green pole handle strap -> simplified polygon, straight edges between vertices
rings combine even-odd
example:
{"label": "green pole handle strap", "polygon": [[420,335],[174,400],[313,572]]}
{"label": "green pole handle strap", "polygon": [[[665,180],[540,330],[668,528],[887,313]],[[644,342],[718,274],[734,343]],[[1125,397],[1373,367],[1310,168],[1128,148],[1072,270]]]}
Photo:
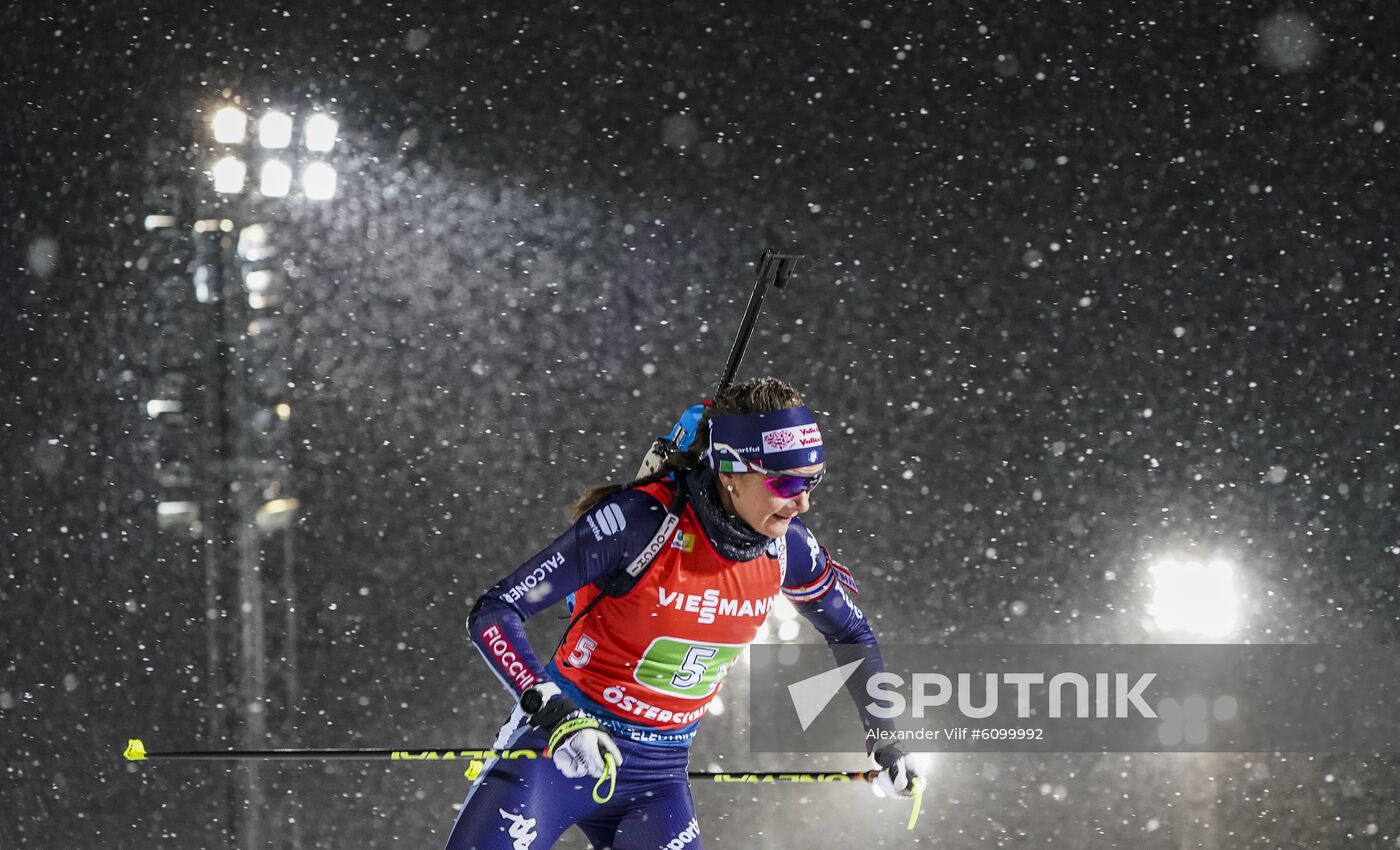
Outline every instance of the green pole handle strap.
{"label": "green pole handle strap", "polygon": [[[604,752],[605,767],[603,773],[594,787],[592,793],[594,801],[601,804],[610,801],[615,791],[617,772],[616,761],[611,753]],[[546,753],[551,753],[559,743],[573,733],[586,729],[600,729],[600,724],[593,718],[585,715],[561,722],[551,733]],[[601,790],[606,785],[606,794]]]}
{"label": "green pole handle strap", "polygon": [[922,777],[916,775],[912,782],[912,810],[907,825],[907,829],[912,831],[915,827],[917,821],[921,810],[923,792],[925,783]]}
{"label": "green pole handle strap", "polygon": [[[614,794],[617,775],[617,770],[612,753],[604,753],[605,767],[603,775],[594,786],[593,793],[593,800],[600,804],[608,802]],[[606,795],[602,795],[599,790],[604,784],[608,784]]]}
{"label": "green pole handle strap", "polygon": [[585,729],[594,729],[601,728],[599,723],[594,719],[585,715],[561,722],[551,733],[547,747],[546,754],[551,754],[559,742],[575,732]]}

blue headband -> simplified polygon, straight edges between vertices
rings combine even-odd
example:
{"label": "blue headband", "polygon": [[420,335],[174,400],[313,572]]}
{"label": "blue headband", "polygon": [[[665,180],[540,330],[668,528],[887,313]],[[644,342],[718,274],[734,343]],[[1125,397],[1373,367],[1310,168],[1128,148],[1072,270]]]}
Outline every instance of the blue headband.
{"label": "blue headband", "polygon": [[707,455],[710,465],[719,472],[740,473],[752,471],[750,467],[771,471],[782,471],[824,463],[823,441],[815,420],[804,405],[771,412],[714,416],[710,422],[710,446]]}

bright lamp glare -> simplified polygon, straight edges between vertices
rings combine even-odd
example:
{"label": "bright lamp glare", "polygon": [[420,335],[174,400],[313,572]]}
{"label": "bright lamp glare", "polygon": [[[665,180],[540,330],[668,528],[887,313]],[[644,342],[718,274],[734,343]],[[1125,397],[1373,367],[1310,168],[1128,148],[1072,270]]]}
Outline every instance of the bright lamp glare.
{"label": "bright lamp glare", "polygon": [[290,524],[300,506],[297,498],[278,498],[267,502],[260,507],[255,516],[255,522],[258,527],[267,530],[278,530],[287,528]]}
{"label": "bright lamp glare", "polygon": [[800,634],[800,624],[794,620],[782,621],[778,628],[777,635],[778,639],[784,642],[790,642],[796,640]]}
{"label": "bright lamp glare", "polygon": [[224,144],[240,144],[245,140],[247,125],[247,115],[242,109],[232,106],[225,106],[215,112],[212,119],[212,130],[215,141]]}
{"label": "bright lamp glare", "polygon": [[164,414],[170,414],[183,412],[183,405],[181,401],[168,399],[153,399],[146,402],[146,410],[149,417],[153,419],[157,419]]}
{"label": "bright lamp glare", "polygon": [[313,200],[328,200],[334,197],[336,190],[336,182],[337,176],[334,168],[325,163],[316,162],[306,165],[302,176],[303,190],[307,198]]}
{"label": "bright lamp glare", "polygon": [[293,128],[293,121],[290,115],[277,111],[267,112],[258,122],[258,138],[260,146],[270,149],[280,149],[288,147],[291,143]]}
{"label": "bright lamp glare", "polygon": [[265,292],[272,288],[275,279],[274,272],[267,270],[252,270],[245,273],[244,278],[245,286],[249,292]]}
{"label": "bright lamp glare", "polygon": [[287,163],[277,160],[269,160],[262,165],[259,192],[265,197],[283,198],[289,193],[292,181],[292,169]]}
{"label": "bright lamp glare", "polygon": [[226,157],[213,164],[212,172],[215,191],[224,194],[236,194],[242,192],[246,177],[246,164],[236,157]]}
{"label": "bright lamp glare", "polygon": [[305,145],[308,150],[315,152],[328,152],[334,149],[338,132],[338,123],[326,114],[313,114],[307,121],[305,128]]}
{"label": "bright lamp glare", "polygon": [[1153,564],[1150,569],[1153,586],[1153,595],[1148,610],[1158,628],[1165,632],[1188,632],[1207,637],[1219,638],[1229,634],[1236,627],[1238,616],[1238,595],[1235,589],[1234,570],[1232,565],[1222,560],[1203,562],[1168,559]]}
{"label": "bright lamp glare", "polygon": [[264,224],[251,224],[241,229],[238,239],[237,248],[238,256],[245,261],[256,262],[270,258],[275,253],[271,235]]}

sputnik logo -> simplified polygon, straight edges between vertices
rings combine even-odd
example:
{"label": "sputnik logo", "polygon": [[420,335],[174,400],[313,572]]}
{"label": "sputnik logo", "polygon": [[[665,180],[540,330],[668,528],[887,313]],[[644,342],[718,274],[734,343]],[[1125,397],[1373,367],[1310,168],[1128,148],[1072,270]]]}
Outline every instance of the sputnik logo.
{"label": "sputnik logo", "polygon": [[789,685],[788,689],[803,731],[807,730],[833,698],[845,685],[858,666],[862,663],[862,659],[857,659],[830,670]]}

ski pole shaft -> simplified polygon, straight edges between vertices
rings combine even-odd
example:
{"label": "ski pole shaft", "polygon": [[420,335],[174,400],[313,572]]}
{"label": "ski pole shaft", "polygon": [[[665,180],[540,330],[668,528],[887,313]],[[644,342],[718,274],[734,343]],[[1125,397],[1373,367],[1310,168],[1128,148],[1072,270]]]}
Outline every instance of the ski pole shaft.
{"label": "ski pole shaft", "polygon": [[[131,761],[164,760],[212,760],[235,761],[259,760],[380,760],[422,762],[459,761],[480,763],[492,759],[541,758],[544,754],[534,749],[510,749],[504,750],[463,748],[413,749],[298,749],[147,751],[141,739],[130,739],[123,755]],[[871,781],[879,772],[870,771],[688,771],[689,778],[726,782],[754,783]]]}
{"label": "ski pole shaft", "polygon": [[687,773],[690,778],[708,779],[717,782],[760,783],[789,782],[823,782],[872,781],[880,771],[822,772],[780,772],[776,771],[736,772],[692,771]]}
{"label": "ski pole shaft", "polygon": [[389,749],[367,748],[227,750],[147,751],[141,739],[130,739],[123,755],[129,761],[164,760],[331,760],[339,759],[360,760],[424,761],[485,759],[495,757],[533,757],[537,754],[533,750],[451,749]]}

